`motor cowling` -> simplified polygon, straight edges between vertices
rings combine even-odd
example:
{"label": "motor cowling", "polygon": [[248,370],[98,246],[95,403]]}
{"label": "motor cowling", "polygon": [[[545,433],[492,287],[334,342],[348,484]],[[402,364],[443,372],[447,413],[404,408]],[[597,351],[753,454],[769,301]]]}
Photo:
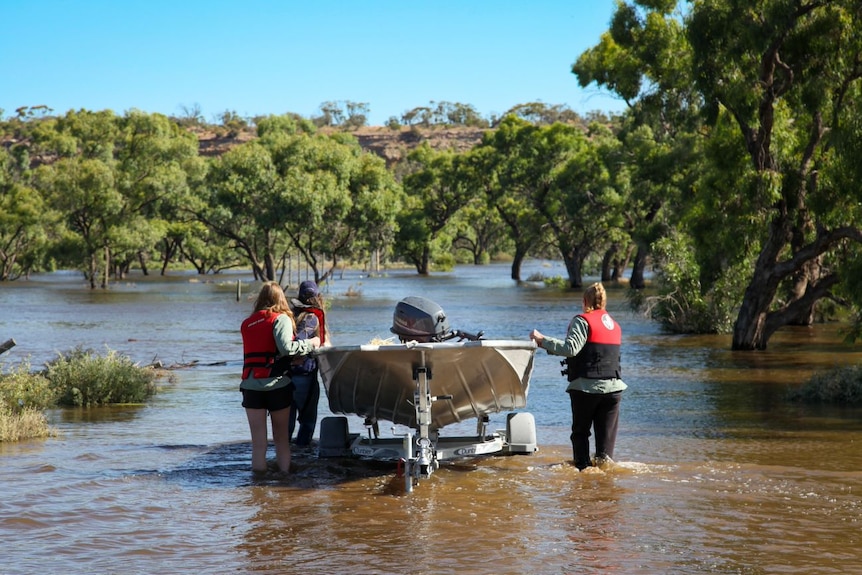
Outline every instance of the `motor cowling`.
{"label": "motor cowling", "polygon": [[420,342],[439,342],[454,337],[443,309],[437,304],[429,299],[417,296],[411,296],[403,299],[397,304],[393,315],[393,323],[390,331],[398,336],[402,342],[414,340]]}

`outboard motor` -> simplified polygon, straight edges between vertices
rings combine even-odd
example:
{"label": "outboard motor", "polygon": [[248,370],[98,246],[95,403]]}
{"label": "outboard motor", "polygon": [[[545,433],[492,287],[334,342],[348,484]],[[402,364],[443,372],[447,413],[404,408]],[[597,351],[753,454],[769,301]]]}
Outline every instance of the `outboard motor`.
{"label": "outboard motor", "polygon": [[412,296],[402,299],[396,306],[393,316],[393,324],[390,331],[398,336],[401,342],[414,340],[418,342],[438,342],[453,338],[455,334],[451,331],[445,314],[441,307],[434,302],[425,298],[417,296]]}
{"label": "outboard motor", "polygon": [[425,298],[417,296],[411,296],[403,299],[397,304],[393,317],[393,324],[390,331],[398,336],[401,342],[414,341],[422,343],[446,341],[455,338],[462,340],[466,339],[472,341],[480,340],[484,335],[482,331],[474,334],[459,330],[451,330],[444,312],[440,306],[434,302]]}

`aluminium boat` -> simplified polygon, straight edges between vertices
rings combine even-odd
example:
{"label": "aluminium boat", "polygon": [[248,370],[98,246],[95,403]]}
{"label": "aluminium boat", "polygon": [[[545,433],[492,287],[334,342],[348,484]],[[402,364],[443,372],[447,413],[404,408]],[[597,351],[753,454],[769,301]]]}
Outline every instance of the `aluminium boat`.
{"label": "aluminium boat", "polygon": [[[326,417],[321,422],[319,457],[328,457],[348,454],[379,459],[395,459],[404,465],[407,491],[418,478],[430,476],[441,460],[493,454],[533,453],[537,450],[534,421],[530,413],[509,413],[505,429],[488,433],[489,414],[515,411],[526,406],[536,346],[532,341],[482,339],[482,332],[474,334],[450,329],[444,313],[434,302],[420,297],[409,297],[399,302],[394,314],[391,331],[399,337],[399,343],[327,347],[317,350],[319,370],[332,413],[362,416],[369,431],[367,437],[349,433],[346,416]],[[476,435],[441,438],[439,431],[446,426],[476,418]],[[411,428],[400,438],[380,438],[378,424],[381,419]]]}
{"label": "aluminium boat", "polygon": [[431,402],[429,428],[432,432],[454,423],[495,413],[512,411],[526,407],[536,345],[530,341],[502,340],[479,340],[454,342],[408,342],[389,345],[364,345],[321,348],[318,358],[321,376],[332,412],[357,415],[373,421],[384,420],[418,429],[416,405],[417,371],[423,369],[429,381],[431,396],[437,400]]}

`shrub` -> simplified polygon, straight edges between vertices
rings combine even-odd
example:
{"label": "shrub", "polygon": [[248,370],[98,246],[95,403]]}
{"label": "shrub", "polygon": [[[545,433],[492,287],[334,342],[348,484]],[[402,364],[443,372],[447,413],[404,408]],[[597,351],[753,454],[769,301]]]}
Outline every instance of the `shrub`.
{"label": "shrub", "polygon": [[56,396],[47,379],[40,375],[29,373],[30,364],[22,364],[18,369],[7,373],[0,372],[0,442],[18,441],[23,439],[53,436],[54,432],[48,425],[47,419],[41,410],[55,405]]}
{"label": "shrub", "polygon": [[789,400],[807,403],[830,403],[847,405],[862,404],[862,366],[843,366],[816,373],[810,377],[808,381],[798,388],[792,390],[789,394]]}
{"label": "shrub", "polygon": [[551,277],[545,277],[543,281],[545,285],[550,288],[556,288],[565,290],[569,288],[569,283],[568,279],[562,276],[558,275]]}
{"label": "shrub", "polygon": [[31,407],[27,407],[15,410],[4,404],[0,404],[0,443],[16,441],[24,439],[48,437],[54,435],[55,431],[48,426],[46,415],[39,410]]}
{"label": "shrub", "polygon": [[139,403],[156,393],[156,373],[148,368],[143,368],[133,363],[130,359],[111,350],[104,356],[97,356],[90,350],[84,350],[79,347],[66,354],[61,354],[46,366],[45,375],[56,391],[58,404],[62,406],[74,406],[85,407],[105,404],[128,403]]}
{"label": "shrub", "polygon": [[23,363],[15,370],[4,373],[0,372],[0,404],[8,408],[12,414],[29,408],[39,410],[45,409],[56,405],[56,393],[46,378],[39,374],[30,373],[30,363]]}

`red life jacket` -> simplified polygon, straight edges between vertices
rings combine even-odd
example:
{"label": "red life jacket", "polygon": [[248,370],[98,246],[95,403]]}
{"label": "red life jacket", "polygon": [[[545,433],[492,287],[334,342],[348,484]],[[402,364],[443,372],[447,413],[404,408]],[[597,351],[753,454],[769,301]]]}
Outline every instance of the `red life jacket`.
{"label": "red life jacket", "polygon": [[312,312],[316,316],[318,320],[319,330],[320,344],[323,345],[326,341],[325,318],[325,314],[323,310],[317,307],[309,307],[308,311]]}
{"label": "red life jacket", "polygon": [[246,379],[250,377],[267,378],[282,374],[274,371],[278,350],[273,333],[274,325],[279,314],[266,310],[262,310],[253,313],[241,323],[241,331],[243,343],[244,360],[242,378]]}
{"label": "red life jacket", "polygon": [[565,359],[568,366],[568,381],[581,377],[595,379],[621,378],[621,329],[618,323],[613,320],[606,310],[600,309],[585,313],[578,316],[586,320],[589,327],[587,341],[577,356]]}
{"label": "red life jacket", "polygon": [[307,313],[313,313],[316,317],[318,321],[318,335],[320,339],[320,345],[324,345],[326,341],[325,314],[321,308],[315,306],[303,304],[297,300],[294,300],[294,304],[292,310],[296,319],[297,326],[302,323],[303,316]]}

